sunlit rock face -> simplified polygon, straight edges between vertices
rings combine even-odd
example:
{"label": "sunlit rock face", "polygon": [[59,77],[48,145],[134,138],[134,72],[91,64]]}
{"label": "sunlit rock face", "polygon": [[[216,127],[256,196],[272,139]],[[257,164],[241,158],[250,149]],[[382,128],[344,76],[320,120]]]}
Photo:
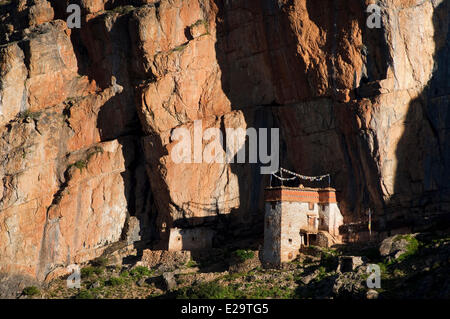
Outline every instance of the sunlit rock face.
{"label": "sunlit rock face", "polygon": [[[368,28],[366,8],[370,3],[329,1],[318,3],[311,1],[286,1],[208,2],[202,3],[185,1],[182,5],[169,7],[163,2],[157,7],[145,7],[135,12],[133,17],[141,47],[136,55],[145,58],[136,66],[140,74],[151,74],[151,80],[140,88],[141,122],[148,136],[144,147],[155,194],[159,210],[160,226],[169,227],[173,221],[182,218],[236,211],[238,216],[248,213],[246,194],[253,193],[251,200],[258,202],[257,209],[261,209],[261,187],[247,187],[255,181],[254,167],[247,166],[249,173],[235,173],[231,164],[231,174],[221,165],[174,165],[170,160],[175,142],[169,139],[173,129],[182,126],[190,127],[195,120],[204,119],[204,126],[216,127],[225,114],[230,117],[240,116],[243,128],[271,123],[281,130],[282,164],[308,175],[331,173],[333,183],[340,191],[340,203],[347,222],[357,222],[366,218],[365,213],[368,208],[374,209],[381,228],[389,228],[390,221],[400,216],[411,215],[406,219],[421,219],[424,213],[447,208],[437,206],[445,192],[446,155],[441,150],[445,149],[445,115],[443,110],[448,92],[445,59],[439,56],[447,55],[448,5],[442,2],[386,1],[381,4],[381,28]],[[441,86],[439,112],[431,107],[429,88],[433,81]],[[193,22],[199,19],[205,23],[205,34],[192,36]],[[254,110],[261,112],[260,121],[255,121]],[[224,208],[218,204],[228,202],[232,205]],[[229,199],[239,197],[239,204]],[[216,122],[211,122],[210,116],[216,116]],[[392,227],[403,227],[392,221]],[[198,4],[203,10],[193,10]],[[187,7],[193,9],[185,13]],[[156,38],[162,41],[147,40]]]}
{"label": "sunlit rock face", "polygon": [[[213,245],[245,236],[257,239],[263,235],[263,190],[270,178],[260,173],[261,163],[175,163],[172,158],[178,142],[171,134],[182,127],[195,139],[195,123],[201,123],[201,135],[211,128],[220,129],[226,141],[226,128],[280,128],[280,165],[306,175],[331,174],[332,186],[339,190],[338,201],[346,223],[364,220],[366,208],[372,208],[379,234],[392,228],[415,228],[433,216],[445,216],[449,209],[448,186],[450,175],[449,127],[448,6],[447,1],[379,0],[381,9],[381,28],[368,28],[366,8],[374,1],[250,0],[83,1],[73,1],[81,7],[81,29],[69,29],[66,24],[68,1],[16,1],[0,6],[0,120],[0,273],[11,280],[3,286],[11,290],[30,281],[49,278],[69,264],[83,262],[99,256],[109,244],[125,239],[131,215],[139,220],[136,240],[167,239],[171,228],[204,227],[214,229]],[[204,140],[200,142],[202,152],[210,141]],[[249,142],[240,146],[249,151]]]}

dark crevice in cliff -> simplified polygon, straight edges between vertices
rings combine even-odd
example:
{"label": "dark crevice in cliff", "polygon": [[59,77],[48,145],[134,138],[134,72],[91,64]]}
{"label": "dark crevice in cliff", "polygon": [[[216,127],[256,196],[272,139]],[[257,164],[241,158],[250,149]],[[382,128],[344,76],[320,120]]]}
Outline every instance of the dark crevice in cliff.
{"label": "dark crevice in cliff", "polygon": [[[393,64],[393,57],[390,52],[386,32],[386,26],[384,25],[387,21],[380,20],[382,24],[380,28],[369,28],[364,21],[362,31],[362,39],[363,47],[361,48],[365,65],[364,64],[363,72],[360,77],[360,83],[356,83],[357,88],[362,84],[386,79],[388,70]],[[366,10],[363,5],[360,10]],[[386,14],[381,16],[387,16]]]}
{"label": "dark crevice in cliff", "polygon": [[[108,100],[98,111],[97,124],[102,142],[117,140],[122,146],[126,170],[122,175],[125,187],[125,195],[127,202],[127,218],[122,231],[122,240],[131,242],[136,241],[147,242],[155,238],[153,203],[153,198],[150,188],[149,181],[145,172],[145,163],[141,140],[144,135],[138,116],[135,101],[135,87],[140,81],[132,71],[130,56],[132,51],[130,34],[128,29],[131,12],[123,14],[114,14],[104,13],[90,20],[79,30],[72,30],[71,39],[78,62],[79,74],[88,76],[90,80],[94,80],[100,89],[107,89],[112,85],[124,88]],[[113,9],[130,2],[111,1],[106,4],[106,10]],[[131,217],[138,219],[139,225],[132,224]],[[138,232],[131,227],[139,227]]]}
{"label": "dark crevice in cliff", "polygon": [[[448,1],[444,1],[435,9],[433,17],[434,33],[434,41],[436,46],[434,71],[427,85],[419,97],[410,102],[405,121],[405,129],[397,145],[396,154],[398,161],[394,187],[395,194],[388,203],[389,207],[381,218],[380,223],[388,229],[395,229],[395,227],[407,227],[412,231],[422,231],[426,229],[440,229],[449,227],[450,223],[449,213],[450,209],[450,188],[448,184],[450,177],[450,135],[448,131],[450,124],[450,114],[448,110],[450,95],[450,66],[449,62],[450,50],[450,6]],[[417,183],[413,179],[417,176],[423,176],[422,180]]]}

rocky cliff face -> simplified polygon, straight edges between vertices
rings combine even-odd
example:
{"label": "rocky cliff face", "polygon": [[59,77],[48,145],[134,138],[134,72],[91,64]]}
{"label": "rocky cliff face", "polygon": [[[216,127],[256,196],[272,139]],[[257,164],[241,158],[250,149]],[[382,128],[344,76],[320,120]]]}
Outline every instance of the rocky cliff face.
{"label": "rocky cliff face", "polygon": [[[0,134],[0,270],[8,285],[50,278],[67,264],[84,262],[100,255],[109,244],[119,241],[167,239],[170,227],[206,226],[216,230],[216,244],[241,236],[260,236],[262,232],[263,189],[269,178],[259,174],[259,164],[174,164],[171,156],[177,142],[170,137],[175,128],[185,128],[193,133],[195,120],[202,120],[202,128],[281,128],[281,165],[307,175],[332,174],[332,185],[341,191],[339,200],[346,224],[361,221],[368,206],[374,210],[380,237],[392,228],[416,227],[436,216],[446,216],[450,209],[448,181],[450,177],[449,107],[449,4],[444,0],[381,0],[382,27],[371,29],[366,25],[368,1],[258,0],[140,0],[130,1],[84,0],[72,1],[19,0],[0,2]],[[82,9],[82,29],[69,29],[66,23],[68,3],[78,3]]]}

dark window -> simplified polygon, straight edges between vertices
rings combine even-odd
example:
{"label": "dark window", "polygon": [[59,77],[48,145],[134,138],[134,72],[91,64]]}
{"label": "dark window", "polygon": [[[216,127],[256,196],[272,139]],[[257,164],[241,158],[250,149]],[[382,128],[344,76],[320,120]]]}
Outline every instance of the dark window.
{"label": "dark window", "polygon": [[289,244],[292,244],[292,239],[287,240],[289,241]]}
{"label": "dark window", "polygon": [[312,203],[309,203],[309,210],[314,210],[314,205],[316,204]]}

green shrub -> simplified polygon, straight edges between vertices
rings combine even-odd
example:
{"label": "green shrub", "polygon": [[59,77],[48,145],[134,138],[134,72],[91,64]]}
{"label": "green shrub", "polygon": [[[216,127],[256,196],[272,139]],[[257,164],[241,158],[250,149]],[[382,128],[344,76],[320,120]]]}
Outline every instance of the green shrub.
{"label": "green shrub", "polygon": [[136,267],[130,271],[130,275],[134,278],[139,280],[145,277],[148,277],[152,275],[152,271],[150,271],[147,267],[143,266],[138,266]]}
{"label": "green shrub", "polygon": [[77,299],[94,299],[94,295],[88,290],[82,290],[74,297]]}
{"label": "green shrub", "polygon": [[69,168],[74,167],[79,168],[77,169],[82,170],[87,167],[87,161],[85,160],[80,160],[76,162],[71,164],[70,166],[69,164]]}
{"label": "green shrub", "polygon": [[328,273],[325,267],[324,266],[320,266],[318,269],[318,275],[315,279],[316,281],[320,281],[324,278],[327,277]]}
{"label": "green shrub", "polygon": [[100,267],[104,267],[107,266],[108,262],[108,259],[105,257],[101,257],[97,258],[91,262],[94,266]]}
{"label": "green shrub", "polygon": [[381,262],[377,264],[380,268],[381,275],[381,279],[385,279],[389,278],[390,274],[390,271],[388,263],[385,263]]}
{"label": "green shrub", "polygon": [[335,270],[337,267],[338,263],[338,259],[332,254],[327,252],[323,252],[321,256],[320,264],[325,267],[328,271]]}
{"label": "green shrub", "polygon": [[190,26],[190,28],[195,27],[202,25],[204,25],[206,32],[204,35],[208,35],[210,34],[209,29],[208,21],[200,19],[195,22],[195,23]]}
{"label": "green shrub", "polygon": [[40,294],[40,290],[35,286],[31,286],[23,289],[23,294],[27,296],[34,296]]}
{"label": "green shrub", "polygon": [[[103,153],[104,152],[103,148],[96,146],[94,148],[90,150],[87,156],[86,161],[87,162],[89,162],[91,158],[95,155],[99,153]],[[106,259],[105,257],[104,259]]]}
{"label": "green shrub", "polygon": [[119,6],[112,9],[111,12],[118,13],[122,15],[123,14],[127,14],[135,9],[134,6],[130,5],[126,5],[124,6]]}
{"label": "green shrub", "polygon": [[105,283],[109,286],[118,286],[122,285],[126,282],[125,278],[121,277],[112,277]]}
{"label": "green shrub", "polygon": [[102,267],[87,266],[87,267],[82,268],[80,272],[81,272],[82,279],[83,278],[88,278],[95,274],[99,276],[99,275],[103,274],[104,270]]}
{"label": "green shrub", "polygon": [[241,250],[236,250],[233,254],[240,262],[244,262],[245,261],[254,258],[254,252],[250,250],[245,250],[239,249]]}

